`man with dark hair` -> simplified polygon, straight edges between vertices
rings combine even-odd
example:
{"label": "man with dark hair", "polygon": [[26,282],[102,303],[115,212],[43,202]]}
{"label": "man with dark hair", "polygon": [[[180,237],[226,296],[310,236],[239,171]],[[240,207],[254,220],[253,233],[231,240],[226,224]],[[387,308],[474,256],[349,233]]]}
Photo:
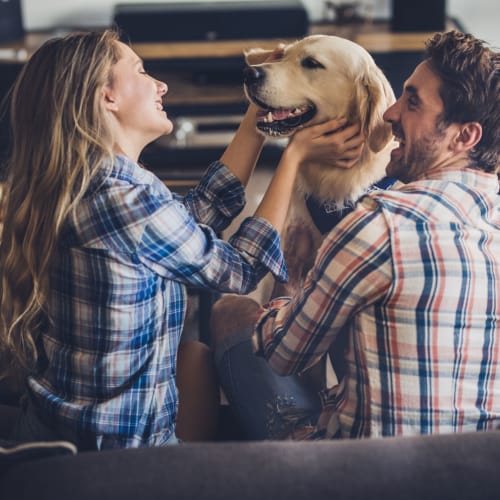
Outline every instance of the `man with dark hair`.
{"label": "man with dark hair", "polygon": [[472,163],[485,172],[496,172],[499,161],[499,143],[500,111],[498,99],[500,90],[499,85],[500,55],[484,48],[482,42],[469,35],[457,32],[442,34],[438,33],[426,43],[425,58],[432,70],[441,80],[439,95],[443,102],[444,111],[441,118],[444,125],[449,125],[453,123],[477,122],[481,124],[482,138],[469,153]]}
{"label": "man with dark hair", "polygon": [[[437,34],[427,42],[425,57],[406,82],[402,96],[386,111],[384,119],[391,124],[399,146],[392,151],[386,174],[402,181],[389,190],[371,192],[360,200],[353,212],[338,223],[327,236],[302,287],[291,297],[277,299],[262,307],[248,298],[226,296],[213,307],[212,325],[221,384],[250,438],[319,438],[384,436],[488,430],[500,424],[500,202],[497,173],[499,164],[499,55],[472,36],[454,31]],[[347,339],[341,353],[345,371],[337,384],[325,390],[317,400],[298,375],[318,362],[342,334]],[[304,242],[295,252],[306,254],[309,250]]]}

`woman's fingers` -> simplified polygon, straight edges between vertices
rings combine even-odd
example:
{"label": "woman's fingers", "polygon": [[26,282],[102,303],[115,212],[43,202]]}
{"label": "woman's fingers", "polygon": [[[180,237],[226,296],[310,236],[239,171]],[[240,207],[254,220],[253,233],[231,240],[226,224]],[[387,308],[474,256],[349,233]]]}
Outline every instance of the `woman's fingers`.
{"label": "woman's fingers", "polygon": [[313,137],[318,137],[331,135],[340,130],[348,121],[344,118],[336,118],[320,124],[309,127],[303,130],[309,130]]}
{"label": "woman's fingers", "polygon": [[361,131],[361,127],[359,123],[346,125],[346,118],[338,118],[302,129],[295,134],[292,140],[295,144],[295,148],[302,157],[302,161],[313,161],[343,168],[350,168],[358,161],[363,151],[365,139]]}

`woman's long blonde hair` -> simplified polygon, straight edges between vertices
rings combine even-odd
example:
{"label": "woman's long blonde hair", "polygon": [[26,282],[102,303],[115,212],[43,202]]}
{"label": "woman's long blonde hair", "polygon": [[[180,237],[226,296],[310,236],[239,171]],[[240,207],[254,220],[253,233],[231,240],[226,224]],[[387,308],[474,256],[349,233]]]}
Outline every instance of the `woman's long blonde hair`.
{"label": "woman's long blonde hair", "polygon": [[0,353],[3,359],[0,375],[21,368],[31,371],[37,360],[37,337],[41,326],[50,320],[47,304],[49,293],[51,264],[56,255],[61,229],[69,217],[73,217],[92,179],[103,171],[106,159],[112,156],[113,138],[100,103],[103,87],[111,82],[111,69],[118,59],[118,33],[108,30],[100,33],[80,33],[50,40],[37,50],[23,68],[13,88],[11,98],[11,118],[12,146],[7,165],[7,180],[2,201],[3,228],[0,245]]}

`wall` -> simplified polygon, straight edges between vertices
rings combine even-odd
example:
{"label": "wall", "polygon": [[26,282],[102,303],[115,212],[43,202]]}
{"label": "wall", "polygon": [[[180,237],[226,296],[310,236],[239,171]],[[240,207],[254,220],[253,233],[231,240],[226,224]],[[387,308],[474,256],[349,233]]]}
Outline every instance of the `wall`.
{"label": "wall", "polygon": [[[25,26],[28,30],[61,27],[88,26],[104,26],[110,24],[114,5],[121,1],[102,0],[21,0]],[[500,48],[500,2],[496,0],[448,0],[448,14],[459,19],[466,30]],[[375,17],[388,18],[391,10],[391,0],[363,0],[358,3],[372,7]],[[322,19],[324,11],[324,0],[303,0],[310,17],[314,21]],[[121,3],[158,3],[166,0],[140,0],[130,1],[122,0]],[[209,0],[196,0],[200,1],[211,1]]]}

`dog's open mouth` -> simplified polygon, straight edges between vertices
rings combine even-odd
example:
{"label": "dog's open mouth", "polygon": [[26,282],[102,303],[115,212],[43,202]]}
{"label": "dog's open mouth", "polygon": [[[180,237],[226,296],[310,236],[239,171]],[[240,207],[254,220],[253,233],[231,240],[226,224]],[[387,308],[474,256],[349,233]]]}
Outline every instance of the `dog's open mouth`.
{"label": "dog's open mouth", "polygon": [[303,125],[312,119],[316,113],[316,109],[313,105],[308,104],[293,108],[269,108],[260,102],[256,102],[261,108],[257,113],[257,128],[267,135],[274,136],[286,136],[291,134],[294,130]]}

